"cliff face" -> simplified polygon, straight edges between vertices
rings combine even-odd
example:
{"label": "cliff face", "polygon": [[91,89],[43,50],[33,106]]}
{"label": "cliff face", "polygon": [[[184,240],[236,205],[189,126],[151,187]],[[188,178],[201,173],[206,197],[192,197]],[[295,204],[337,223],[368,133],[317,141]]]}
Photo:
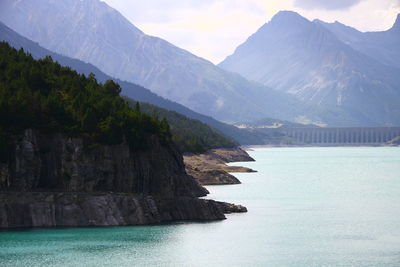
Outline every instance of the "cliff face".
{"label": "cliff face", "polygon": [[225,219],[224,213],[247,211],[244,207],[208,200],[186,197],[182,197],[171,199],[159,199],[152,196],[143,196],[131,194],[105,193],[62,193],[40,192],[25,192],[23,193],[0,193],[0,228],[45,227],[103,226],[140,225],[154,224],[171,221],[182,220],[218,220]]}
{"label": "cliff face", "polygon": [[163,221],[197,219],[223,219],[226,207],[214,201],[197,199],[198,196],[204,196],[209,192],[185,173],[182,155],[171,145],[161,145],[156,137],[150,140],[150,150],[143,152],[131,152],[126,144],[107,146],[87,147],[81,138],[69,138],[61,134],[51,134],[29,129],[25,131],[23,137],[17,141],[8,163],[0,163],[0,228],[17,227],[77,226],[102,225],[126,225],[158,223]]}
{"label": "cliff face", "polygon": [[188,196],[192,197],[205,196],[208,192],[185,173],[182,158],[178,151],[171,145],[164,146],[160,144],[156,138],[151,139],[150,150],[143,152],[132,153],[126,144],[110,146],[86,147],[82,139],[74,139],[58,134],[46,134],[36,130],[26,130],[22,139],[17,144],[8,164],[0,164],[0,191],[40,191],[85,192],[109,192],[132,193],[157,196],[164,198],[172,198],[178,196]]}

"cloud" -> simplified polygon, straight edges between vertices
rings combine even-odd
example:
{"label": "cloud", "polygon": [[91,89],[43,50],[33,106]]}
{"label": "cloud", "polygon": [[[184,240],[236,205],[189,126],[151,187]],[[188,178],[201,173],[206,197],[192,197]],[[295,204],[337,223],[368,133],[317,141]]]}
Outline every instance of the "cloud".
{"label": "cloud", "polygon": [[294,6],[306,9],[314,9],[335,10],[344,10],[356,5],[362,1],[365,1],[363,0],[294,0]]}
{"label": "cloud", "polygon": [[201,9],[217,1],[218,0],[204,0],[200,1],[196,0],[147,0],[143,1],[121,0],[100,0],[105,2],[119,11],[125,16],[132,20],[142,23],[151,22],[151,23],[162,22],[167,22],[172,21],[177,18],[173,16],[178,11],[184,11],[190,9]]}
{"label": "cloud", "polygon": [[268,18],[266,10],[258,4],[264,0],[150,0],[143,1],[119,0],[102,0],[119,11],[135,25],[147,34],[160,37],[170,42],[195,54],[217,63],[223,60],[227,55],[232,53],[238,44],[242,42],[260,26],[266,22]]}

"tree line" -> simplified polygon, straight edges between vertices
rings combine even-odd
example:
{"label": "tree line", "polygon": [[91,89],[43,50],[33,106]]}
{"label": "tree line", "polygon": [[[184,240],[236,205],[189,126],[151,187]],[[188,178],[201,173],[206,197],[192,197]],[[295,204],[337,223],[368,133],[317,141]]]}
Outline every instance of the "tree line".
{"label": "tree line", "polygon": [[22,133],[24,129],[30,128],[41,129],[52,132],[61,132],[73,137],[82,137],[90,144],[119,144],[126,140],[132,150],[140,150],[147,149],[149,136],[157,136],[162,142],[167,143],[171,141],[171,135],[169,126],[166,120],[159,120],[152,116],[142,113],[139,108],[133,108],[120,96],[121,90],[120,86],[111,80],[99,84],[93,74],[87,77],[67,67],[63,67],[49,57],[36,60],[22,49],[16,50],[4,42],[0,42],[0,158],[3,162],[7,156],[14,137]]}
{"label": "tree line", "polygon": [[[225,147],[234,147],[238,145],[236,142],[222,133],[206,124],[194,119],[189,118],[181,114],[146,103],[141,103],[140,105],[142,112],[146,113],[154,117],[165,119],[170,126],[170,130],[172,135],[172,139],[178,146],[182,152],[197,153],[202,153],[210,149]],[[126,100],[133,106],[139,105],[136,101],[129,99]]]}

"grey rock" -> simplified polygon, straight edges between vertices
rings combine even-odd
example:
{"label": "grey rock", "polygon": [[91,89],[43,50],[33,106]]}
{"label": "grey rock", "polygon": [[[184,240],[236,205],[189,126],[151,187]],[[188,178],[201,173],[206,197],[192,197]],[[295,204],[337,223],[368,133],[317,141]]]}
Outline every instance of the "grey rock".
{"label": "grey rock", "polygon": [[234,162],[255,161],[247,153],[239,147],[234,148],[222,148],[209,150],[204,154],[192,155],[194,154],[186,154],[184,157],[184,161],[186,168],[186,172],[198,180],[201,185],[219,185],[238,184],[242,183],[237,178],[230,174],[230,172],[256,172],[250,168],[235,166],[229,166],[225,163]]}
{"label": "grey rock", "polygon": [[108,146],[97,146],[93,147],[85,146],[83,140],[78,138],[70,138],[61,134],[46,133],[36,130],[29,129],[24,132],[22,139],[16,143],[15,150],[6,167],[3,163],[0,190],[7,191],[48,191],[83,192],[107,192],[136,193],[171,198],[177,196],[186,196],[195,197],[207,195],[207,191],[186,174],[184,170],[183,158],[173,145],[161,145],[157,138],[151,138],[151,145],[148,151],[131,152],[127,144]]}
{"label": "grey rock", "polygon": [[59,133],[48,133],[28,128],[20,138],[15,138],[15,148],[8,162],[0,164],[0,228],[39,227],[135,225],[153,224],[175,220],[220,220],[225,218],[224,212],[237,211],[234,205],[229,209],[221,209],[221,204],[211,200],[197,199],[209,192],[192,177],[186,174],[182,156],[172,144],[161,144],[156,137],[150,137],[150,148],[145,151],[132,152],[126,143],[111,146],[103,145],[88,147],[82,139],[69,137]]}
{"label": "grey rock", "polygon": [[213,149],[209,151],[206,153],[216,158],[221,160],[227,163],[234,162],[250,162],[255,161],[246,151],[239,147],[238,147],[233,148]]}
{"label": "grey rock", "polygon": [[224,213],[237,212],[243,212],[243,207],[209,200],[186,197],[181,197],[173,199],[158,199],[151,196],[141,196],[132,194],[112,193],[77,193],[27,192],[23,194],[2,192],[0,196],[0,228],[50,227],[98,226],[144,225],[183,220],[220,220],[225,219]]}

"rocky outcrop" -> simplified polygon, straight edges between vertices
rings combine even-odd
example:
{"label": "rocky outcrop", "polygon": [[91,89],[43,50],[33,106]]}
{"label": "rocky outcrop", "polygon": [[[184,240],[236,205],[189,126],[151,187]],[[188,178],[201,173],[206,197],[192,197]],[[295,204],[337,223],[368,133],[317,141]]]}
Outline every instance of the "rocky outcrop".
{"label": "rocky outcrop", "polygon": [[249,162],[256,161],[251,157],[250,157],[246,151],[239,147],[234,147],[236,148],[229,148],[213,149],[206,153],[209,155],[211,155],[227,163],[232,162]]}
{"label": "rocky outcrop", "polygon": [[173,199],[158,199],[151,196],[142,196],[130,194],[114,193],[62,193],[40,192],[25,192],[23,193],[0,193],[0,228],[43,227],[101,226],[136,225],[143,225],[180,220],[218,220],[225,219],[224,213],[239,212],[247,211],[243,207],[216,201],[186,197],[181,197]]}
{"label": "rocky outcrop", "polygon": [[[205,185],[222,185],[239,184],[241,183],[239,179],[225,171],[221,169],[212,169],[214,165],[205,167],[206,164],[202,163],[203,167],[193,167],[192,164],[194,163],[188,163],[186,168],[186,172],[193,177],[198,180],[200,184]],[[197,160],[186,160],[185,158],[185,162],[192,162]]]}
{"label": "rocky outcrop", "polygon": [[43,227],[101,226],[144,225],[180,220],[218,220],[225,219],[224,213],[241,212],[248,211],[245,207],[217,201],[184,197],[167,200],[162,200],[149,196],[140,196],[131,194],[91,193],[62,193],[40,192],[25,192],[23,193],[0,193],[0,228]]}
{"label": "rocky outcrop", "polygon": [[386,145],[391,146],[400,146],[400,136],[398,136],[394,138],[386,143]]}
{"label": "rocky outcrop", "polygon": [[[215,201],[196,198],[205,195],[209,192],[190,176],[186,174],[182,156],[172,144],[161,144],[157,138],[149,138],[149,148],[145,151],[132,152],[126,144],[107,146],[87,146],[82,138],[70,138],[62,134],[47,133],[31,129],[25,131],[20,140],[16,140],[15,148],[11,154],[7,163],[0,163],[0,227],[6,228],[13,227],[89,226],[152,224],[174,220],[211,220],[224,219],[224,213],[228,211]],[[231,211],[238,210],[232,207]]]}
{"label": "rocky outcrop", "polygon": [[225,163],[241,161],[239,162],[250,161],[254,161],[245,151],[240,148],[231,148],[225,149],[213,149],[204,154],[196,155],[185,155],[184,160],[186,168],[186,172],[197,179],[202,185],[217,185],[240,184],[240,181],[235,177],[228,173],[233,172],[256,172],[253,170],[245,167],[235,166],[229,166]]}
{"label": "rocky outcrop", "polygon": [[235,205],[230,203],[222,202],[217,202],[217,204],[220,210],[221,211],[226,214],[235,213],[240,213],[247,212],[247,208],[243,206],[239,205]]}

